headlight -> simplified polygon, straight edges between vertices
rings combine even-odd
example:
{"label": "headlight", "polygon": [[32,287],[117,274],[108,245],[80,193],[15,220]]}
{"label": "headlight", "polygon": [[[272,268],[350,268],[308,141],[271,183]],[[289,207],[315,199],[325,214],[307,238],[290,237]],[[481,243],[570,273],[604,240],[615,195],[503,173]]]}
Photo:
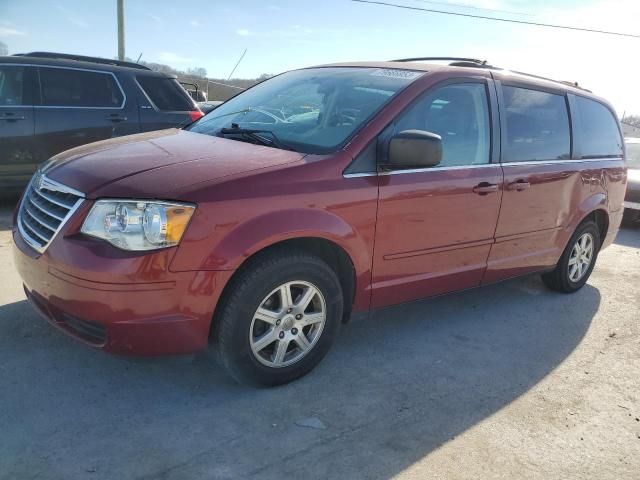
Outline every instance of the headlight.
{"label": "headlight", "polygon": [[177,245],[180,241],[188,223],[195,209],[194,205],[165,202],[138,200],[99,200],[93,206],[81,228],[82,233],[105,240],[117,247],[126,250],[150,250]]}

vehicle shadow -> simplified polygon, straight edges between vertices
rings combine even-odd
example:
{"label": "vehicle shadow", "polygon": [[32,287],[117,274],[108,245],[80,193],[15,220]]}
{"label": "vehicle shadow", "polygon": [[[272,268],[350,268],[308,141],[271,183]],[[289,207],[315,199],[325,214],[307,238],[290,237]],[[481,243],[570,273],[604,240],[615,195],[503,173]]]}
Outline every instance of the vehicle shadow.
{"label": "vehicle shadow", "polygon": [[11,197],[6,198],[0,198],[0,231],[10,230],[12,226],[13,214],[16,205],[19,199]]}
{"label": "vehicle shadow", "polygon": [[[315,371],[297,382],[279,388],[258,390],[236,385],[207,355],[139,360],[109,356],[74,342],[39,318],[25,301],[0,306],[0,384],[4,386],[0,409],[0,478],[46,477],[71,479],[76,478],[126,478],[173,479],[198,478],[360,478],[387,479],[399,473],[441,445],[517,399],[563,362],[582,340],[601,302],[599,290],[589,285],[571,297],[546,291],[536,276],[432,300],[416,302],[375,312],[371,318],[346,325],[332,351]],[[312,429],[298,425],[313,417]]]}
{"label": "vehicle shadow", "polygon": [[634,248],[640,248],[640,223],[631,226],[627,225],[622,227],[619,231],[614,242],[616,244],[617,244]]}

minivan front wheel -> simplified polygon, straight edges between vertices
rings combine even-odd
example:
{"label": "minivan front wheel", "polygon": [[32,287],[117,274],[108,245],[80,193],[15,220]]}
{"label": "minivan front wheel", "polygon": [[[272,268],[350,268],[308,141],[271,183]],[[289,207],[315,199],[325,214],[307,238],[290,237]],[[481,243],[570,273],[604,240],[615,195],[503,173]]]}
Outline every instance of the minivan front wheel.
{"label": "minivan front wheel", "polygon": [[323,260],[304,252],[284,253],[280,251],[268,254],[252,262],[233,279],[216,315],[217,335],[217,345],[222,362],[231,375],[240,383],[271,386],[287,383],[306,374],[316,366],[328,351],[337,334],[342,316],[343,304],[342,290],[336,274]]}
{"label": "minivan front wheel", "polygon": [[581,224],[574,233],[554,270],[542,275],[542,280],[550,289],[566,293],[573,293],[582,287],[587,281],[595,265],[600,245],[600,239],[598,227],[593,221],[589,220]]}

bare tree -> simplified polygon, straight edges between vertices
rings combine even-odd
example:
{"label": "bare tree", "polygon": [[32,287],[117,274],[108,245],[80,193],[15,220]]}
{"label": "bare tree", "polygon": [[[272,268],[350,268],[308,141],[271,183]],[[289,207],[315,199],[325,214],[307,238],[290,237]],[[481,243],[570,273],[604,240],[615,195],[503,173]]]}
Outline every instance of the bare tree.
{"label": "bare tree", "polygon": [[626,115],[622,120],[623,123],[640,128],[640,115]]}
{"label": "bare tree", "polygon": [[188,68],[186,72],[187,75],[189,75],[202,78],[206,78],[207,74],[207,70],[205,68],[199,67],[195,67],[197,68]]}

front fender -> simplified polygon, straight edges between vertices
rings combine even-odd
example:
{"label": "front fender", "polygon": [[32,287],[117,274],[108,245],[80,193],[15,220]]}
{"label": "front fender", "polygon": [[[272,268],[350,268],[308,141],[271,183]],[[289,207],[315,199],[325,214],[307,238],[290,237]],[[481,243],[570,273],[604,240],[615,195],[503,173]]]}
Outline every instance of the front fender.
{"label": "front fender", "polygon": [[212,236],[210,247],[203,251],[201,243],[196,250],[188,243],[181,245],[172,262],[170,269],[174,271],[203,270],[236,270],[244,260],[259,251],[269,246],[285,240],[306,237],[322,238],[333,242],[345,250],[351,259],[358,276],[370,273],[373,243],[371,239],[358,232],[343,218],[329,211],[309,208],[291,208],[264,213],[233,225],[225,225],[224,233]]}
{"label": "front fender", "polygon": [[[354,309],[368,309],[369,292],[368,288],[371,278],[371,261],[373,250],[372,228],[364,228],[364,233],[357,231],[343,218],[329,211],[307,208],[292,208],[265,213],[249,219],[232,227],[218,240],[213,237],[210,249],[194,248],[187,243],[180,246],[170,266],[170,271],[201,270],[236,270],[245,260],[263,249],[283,241],[296,238],[318,238],[330,241],[342,248],[350,258],[355,270],[356,279]],[[365,218],[364,224],[371,223]]]}
{"label": "front fender", "polygon": [[237,269],[243,261],[255,253],[269,246],[288,239],[307,237],[321,238],[334,242],[344,249],[352,260],[356,270],[369,269],[371,254],[365,240],[345,220],[338,216],[324,210],[302,209],[289,209],[268,213],[251,219],[237,226],[215,247],[204,261],[205,270],[214,267],[218,269]]}

